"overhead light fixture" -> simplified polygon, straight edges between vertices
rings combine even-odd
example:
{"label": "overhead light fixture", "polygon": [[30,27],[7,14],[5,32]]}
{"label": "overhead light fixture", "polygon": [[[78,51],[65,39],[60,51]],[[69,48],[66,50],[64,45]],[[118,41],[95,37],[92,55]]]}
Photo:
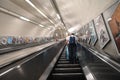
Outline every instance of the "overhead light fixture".
{"label": "overhead light fixture", "polygon": [[44,26],[38,23],[27,18],[18,14],[4,8],[0,7],[0,11],[4,12],[8,14],[21,19],[21,20],[28,21],[34,24],[38,25],[42,27],[44,27]]}
{"label": "overhead light fixture", "polygon": [[58,19],[60,19],[60,15],[58,13],[57,15]]}
{"label": "overhead light fixture", "polygon": [[44,27],[46,27],[40,24],[39,25],[39,26]]}
{"label": "overhead light fixture", "polygon": [[0,8],[0,10],[11,15],[19,18],[26,21],[30,21],[30,20],[20,15],[8,10],[3,8]]}
{"label": "overhead light fixture", "polygon": [[36,10],[43,16],[53,24],[55,23],[50,19],[40,10],[29,0],[24,0]]}
{"label": "overhead light fixture", "polygon": [[26,21],[30,21],[30,20],[22,16],[19,17],[19,18]]}

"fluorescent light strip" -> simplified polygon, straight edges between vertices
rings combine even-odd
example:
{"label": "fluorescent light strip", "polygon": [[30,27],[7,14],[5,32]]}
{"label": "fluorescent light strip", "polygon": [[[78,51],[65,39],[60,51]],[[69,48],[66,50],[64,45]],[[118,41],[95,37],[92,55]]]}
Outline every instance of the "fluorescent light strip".
{"label": "fluorescent light strip", "polygon": [[60,15],[58,13],[57,15],[58,19],[60,19]]}
{"label": "fluorescent light strip", "polygon": [[24,0],[35,9],[43,16],[46,18],[48,19],[46,20],[48,20],[53,24],[55,23],[50,19],[41,11],[29,0]]}
{"label": "fluorescent light strip", "polygon": [[26,21],[30,21],[30,20],[22,16],[20,16],[21,19]]}
{"label": "fluorescent light strip", "polygon": [[39,25],[39,26],[44,27],[46,27],[40,24]]}
{"label": "fluorescent light strip", "polygon": [[4,12],[17,17],[21,19],[26,21],[30,21],[30,20],[24,17],[12,12],[6,9],[2,8],[0,8],[0,10]]}
{"label": "fluorescent light strip", "polygon": [[2,11],[6,13],[16,17],[21,19],[25,21],[29,21],[29,22],[33,23],[42,27],[44,27],[44,26],[36,22],[22,16],[8,10],[1,7],[0,6],[0,11]]}

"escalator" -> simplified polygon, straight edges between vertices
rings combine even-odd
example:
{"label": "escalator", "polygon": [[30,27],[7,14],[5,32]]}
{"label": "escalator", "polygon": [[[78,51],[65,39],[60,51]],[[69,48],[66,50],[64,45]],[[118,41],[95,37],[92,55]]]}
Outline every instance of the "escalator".
{"label": "escalator", "polygon": [[75,64],[71,64],[70,61],[65,58],[65,51],[63,51],[63,53],[60,57],[52,71],[47,80],[86,80],[85,76],[80,65],[78,61],[77,60]]}
{"label": "escalator", "polygon": [[120,73],[106,64],[102,63],[90,63],[88,64],[89,68],[92,72],[96,78],[98,80],[120,80]]}

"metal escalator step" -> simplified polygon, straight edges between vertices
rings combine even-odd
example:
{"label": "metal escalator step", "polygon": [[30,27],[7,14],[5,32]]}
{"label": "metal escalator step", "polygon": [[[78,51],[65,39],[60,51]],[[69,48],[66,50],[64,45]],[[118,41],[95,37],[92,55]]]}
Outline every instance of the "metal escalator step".
{"label": "metal escalator step", "polygon": [[64,55],[60,56],[63,57],[67,57]]}
{"label": "metal escalator step", "polygon": [[72,76],[70,75],[75,76],[80,76],[84,74],[82,73],[53,73],[52,75],[65,76]]}
{"label": "metal escalator step", "polygon": [[82,69],[80,68],[55,68],[53,72],[56,73],[77,73],[82,72]]}
{"label": "metal escalator step", "polygon": [[74,68],[72,67],[76,68],[74,67],[80,67],[80,65],[78,64],[57,64],[56,67],[63,68],[67,67],[68,68]]}
{"label": "metal escalator step", "polygon": [[83,73],[53,73],[52,76],[52,80],[85,80]]}
{"label": "metal escalator step", "polygon": [[62,59],[67,59],[65,58],[61,57],[63,58],[59,58]]}
{"label": "metal escalator step", "polygon": [[70,63],[70,61],[58,61],[58,64],[61,64]]}
{"label": "metal escalator step", "polygon": [[60,57],[60,59],[66,59],[66,57]]}
{"label": "metal escalator step", "polygon": [[70,60],[64,59],[59,59],[59,61],[68,61]]}

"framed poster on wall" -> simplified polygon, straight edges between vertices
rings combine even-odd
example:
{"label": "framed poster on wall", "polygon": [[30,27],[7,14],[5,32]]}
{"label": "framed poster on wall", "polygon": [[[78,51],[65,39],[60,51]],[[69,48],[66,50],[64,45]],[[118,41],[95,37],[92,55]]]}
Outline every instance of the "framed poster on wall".
{"label": "framed poster on wall", "polygon": [[8,44],[12,44],[12,38],[13,40],[12,36],[8,36],[7,38],[7,42]]}
{"label": "framed poster on wall", "polygon": [[93,22],[92,20],[89,24],[89,25],[90,32],[91,40],[90,44],[93,45],[96,43],[97,39],[97,37],[95,27]]}
{"label": "framed poster on wall", "polygon": [[104,16],[100,15],[98,17],[94,19],[95,27],[98,37],[99,44],[102,49],[107,43],[108,43],[110,39],[107,31],[105,23],[103,19],[103,17]]}
{"label": "framed poster on wall", "polygon": [[109,25],[114,39],[116,45],[119,53],[120,53],[120,3],[119,3],[113,13],[110,20],[108,22]]}
{"label": "framed poster on wall", "polygon": [[87,24],[84,26],[86,38],[88,45],[90,42],[91,37],[90,33],[89,24]]}

